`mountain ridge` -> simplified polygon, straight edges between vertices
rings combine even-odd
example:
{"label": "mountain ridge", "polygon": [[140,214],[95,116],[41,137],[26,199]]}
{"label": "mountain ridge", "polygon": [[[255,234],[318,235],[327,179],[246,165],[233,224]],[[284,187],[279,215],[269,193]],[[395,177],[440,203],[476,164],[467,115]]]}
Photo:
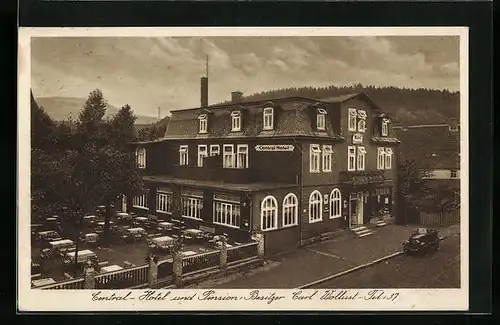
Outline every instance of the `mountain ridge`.
{"label": "mountain ridge", "polygon": [[[76,119],[79,113],[85,104],[86,98],[72,97],[55,96],[51,97],[35,97],[35,100],[39,106],[43,108],[46,113],[52,118],[57,121],[64,120],[71,117],[71,118]],[[156,123],[159,119],[155,117],[137,114],[134,112],[137,118],[135,124],[149,124]],[[117,107],[108,103],[106,110],[106,117],[111,117],[119,111]]]}

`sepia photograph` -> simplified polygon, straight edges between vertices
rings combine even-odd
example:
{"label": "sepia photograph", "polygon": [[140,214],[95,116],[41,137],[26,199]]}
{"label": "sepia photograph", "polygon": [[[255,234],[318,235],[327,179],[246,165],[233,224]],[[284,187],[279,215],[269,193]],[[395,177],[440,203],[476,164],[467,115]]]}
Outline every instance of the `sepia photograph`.
{"label": "sepia photograph", "polygon": [[21,28],[20,33],[19,142],[20,149],[19,207],[18,286],[27,306],[56,308],[56,297],[82,297],[82,309],[116,308],[118,302],[133,308],[173,309],[250,309],[254,308],[341,309],[467,308],[467,190],[467,30],[458,28],[342,28],[267,28],[49,29]]}

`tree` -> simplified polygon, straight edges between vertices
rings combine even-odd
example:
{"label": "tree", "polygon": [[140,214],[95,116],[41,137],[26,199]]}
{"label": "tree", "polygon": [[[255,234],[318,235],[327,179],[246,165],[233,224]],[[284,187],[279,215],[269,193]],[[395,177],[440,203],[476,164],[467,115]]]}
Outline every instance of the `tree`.
{"label": "tree", "polygon": [[111,120],[110,125],[110,141],[117,147],[123,148],[128,145],[126,144],[136,140],[136,134],[134,125],[137,118],[134,113],[131,107],[127,104],[120,109],[117,114],[115,114]]}
{"label": "tree", "polygon": [[31,92],[31,148],[37,148],[42,149],[46,151],[53,151],[57,144],[57,140],[55,136],[56,130],[56,124],[49,115],[45,112],[43,108],[39,107],[34,98]]}
{"label": "tree", "polygon": [[109,128],[106,124],[104,117],[106,113],[107,102],[104,98],[102,92],[98,89],[94,89],[89,95],[81,112],[79,113],[77,121],[77,132],[80,139],[80,148],[86,143],[92,143],[99,147],[106,145],[108,142],[109,134]]}
{"label": "tree", "polygon": [[422,168],[413,160],[403,160],[399,164],[398,172],[399,190],[398,189],[400,213],[404,215],[404,223],[407,224],[408,220],[408,213],[410,209],[415,208],[418,201],[425,196],[426,189],[425,185],[425,181],[422,177]]}

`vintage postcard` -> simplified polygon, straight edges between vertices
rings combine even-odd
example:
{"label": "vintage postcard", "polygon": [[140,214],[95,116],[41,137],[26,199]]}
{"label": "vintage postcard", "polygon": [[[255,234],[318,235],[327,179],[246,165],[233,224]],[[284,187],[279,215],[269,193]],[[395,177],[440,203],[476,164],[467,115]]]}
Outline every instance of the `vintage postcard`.
{"label": "vintage postcard", "polygon": [[230,28],[19,28],[18,161],[18,307],[20,311],[380,311],[468,310],[468,29],[463,27],[433,28]]}

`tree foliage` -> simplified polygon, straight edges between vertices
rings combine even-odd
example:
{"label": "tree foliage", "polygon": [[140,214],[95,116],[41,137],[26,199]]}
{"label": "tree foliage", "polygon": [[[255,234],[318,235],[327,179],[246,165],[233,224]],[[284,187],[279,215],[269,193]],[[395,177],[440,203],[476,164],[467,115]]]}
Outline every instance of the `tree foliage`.
{"label": "tree foliage", "polygon": [[424,89],[426,88],[415,89],[392,87],[386,87],[364,86],[358,83],[354,85],[337,87],[333,85],[325,87],[293,87],[266,91],[245,96],[242,100],[242,102],[271,100],[271,99],[296,96],[317,99],[321,99],[353,93],[363,92],[367,95],[383,108],[385,112],[394,117],[398,123],[407,124],[446,123],[455,118],[459,118],[459,107],[460,97],[458,92],[452,92],[445,90]]}
{"label": "tree foliage", "polygon": [[36,107],[31,109],[38,113],[32,116],[32,122],[42,125],[34,129],[32,139],[58,139],[51,142],[44,140],[45,144],[32,147],[32,208],[34,215],[45,216],[49,214],[61,213],[62,208],[66,207],[70,216],[66,218],[66,226],[73,229],[78,246],[78,229],[85,214],[94,213],[97,206],[103,204],[108,207],[105,219],[105,238],[109,232],[110,206],[120,194],[135,195],[141,192],[143,185],[135,163],[135,157],[126,143],[135,139],[134,128],[135,116],[130,106],[126,105],[112,119],[104,119],[106,108],[106,102],[101,91],[97,89],[91,92],[76,121],[67,120],[57,124]]}

